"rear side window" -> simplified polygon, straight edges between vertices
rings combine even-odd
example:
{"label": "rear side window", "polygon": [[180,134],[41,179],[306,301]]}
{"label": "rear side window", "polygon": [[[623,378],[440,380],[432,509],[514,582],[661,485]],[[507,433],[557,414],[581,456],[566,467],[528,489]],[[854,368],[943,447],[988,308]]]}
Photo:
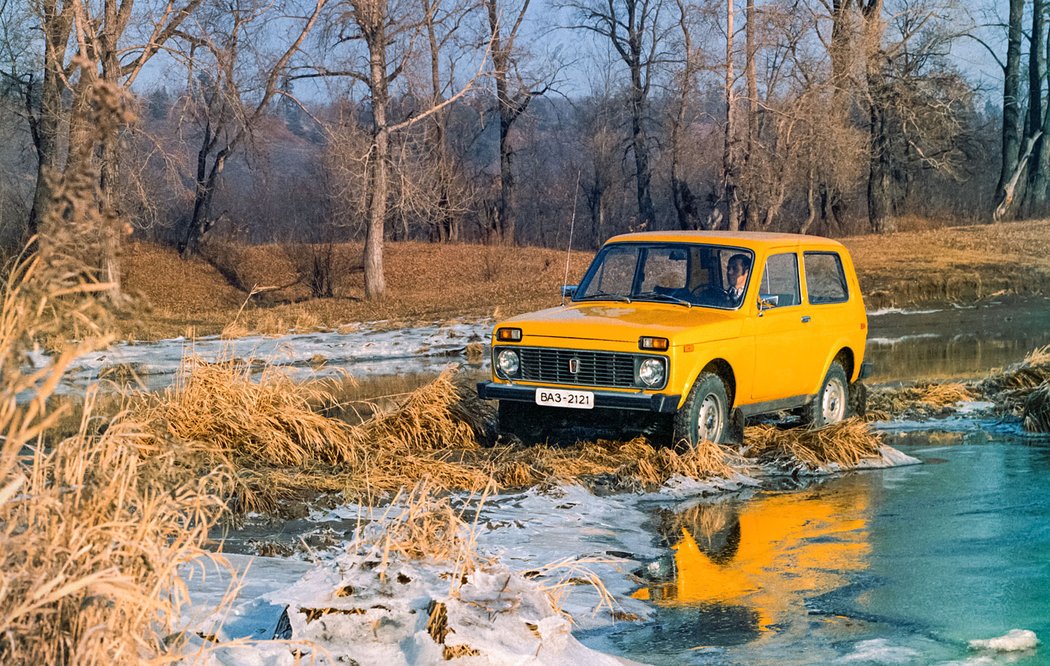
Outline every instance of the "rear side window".
{"label": "rear side window", "polygon": [[767,260],[760,287],[759,297],[763,303],[764,307],[780,307],[796,305],[800,304],[800,293],[798,271],[797,255],[793,253],[786,253],[771,256]]}
{"label": "rear side window", "polygon": [[804,257],[804,264],[806,273],[807,293],[810,303],[815,304],[841,303],[848,300],[848,290],[840,256],[836,253],[830,252],[805,252]]}

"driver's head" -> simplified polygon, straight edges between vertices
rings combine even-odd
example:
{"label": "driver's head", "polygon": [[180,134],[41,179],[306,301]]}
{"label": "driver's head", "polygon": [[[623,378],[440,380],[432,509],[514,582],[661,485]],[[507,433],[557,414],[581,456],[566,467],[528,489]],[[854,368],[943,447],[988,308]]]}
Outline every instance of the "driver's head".
{"label": "driver's head", "polygon": [[751,260],[749,256],[743,253],[739,253],[731,256],[728,261],[727,270],[728,286],[731,288],[743,288],[746,283],[751,264]]}

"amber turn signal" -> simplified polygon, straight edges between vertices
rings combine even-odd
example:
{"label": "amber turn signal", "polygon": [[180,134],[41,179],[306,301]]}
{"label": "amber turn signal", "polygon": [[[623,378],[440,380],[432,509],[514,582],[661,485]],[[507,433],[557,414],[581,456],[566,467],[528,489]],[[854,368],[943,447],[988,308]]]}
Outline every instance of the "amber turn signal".
{"label": "amber turn signal", "polygon": [[639,348],[645,350],[650,350],[663,351],[669,349],[669,340],[665,338],[657,337],[642,336],[639,340]]}
{"label": "amber turn signal", "polygon": [[497,340],[506,342],[507,341],[516,342],[522,340],[522,333],[521,329],[515,328],[501,328],[497,330]]}

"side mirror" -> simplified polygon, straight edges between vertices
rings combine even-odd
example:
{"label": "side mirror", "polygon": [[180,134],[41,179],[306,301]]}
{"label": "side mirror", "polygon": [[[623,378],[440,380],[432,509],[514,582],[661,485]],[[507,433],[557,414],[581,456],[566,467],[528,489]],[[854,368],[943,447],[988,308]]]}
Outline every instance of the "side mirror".
{"label": "side mirror", "polygon": [[760,294],[758,301],[758,308],[760,312],[778,307],[779,303],[779,295],[769,294]]}
{"label": "side mirror", "polygon": [[561,287],[561,296],[564,298],[573,298],[578,288],[578,285],[566,285]]}

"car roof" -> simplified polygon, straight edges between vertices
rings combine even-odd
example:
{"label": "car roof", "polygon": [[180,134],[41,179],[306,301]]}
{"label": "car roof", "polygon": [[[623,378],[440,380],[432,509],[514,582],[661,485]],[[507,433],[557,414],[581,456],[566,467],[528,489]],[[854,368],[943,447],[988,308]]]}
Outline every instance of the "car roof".
{"label": "car roof", "polygon": [[752,248],[775,246],[794,246],[799,245],[812,247],[842,248],[841,242],[819,236],[785,233],[739,231],[681,231],[669,230],[631,233],[616,236],[609,239],[606,243],[637,242],[684,242],[721,244]]}

